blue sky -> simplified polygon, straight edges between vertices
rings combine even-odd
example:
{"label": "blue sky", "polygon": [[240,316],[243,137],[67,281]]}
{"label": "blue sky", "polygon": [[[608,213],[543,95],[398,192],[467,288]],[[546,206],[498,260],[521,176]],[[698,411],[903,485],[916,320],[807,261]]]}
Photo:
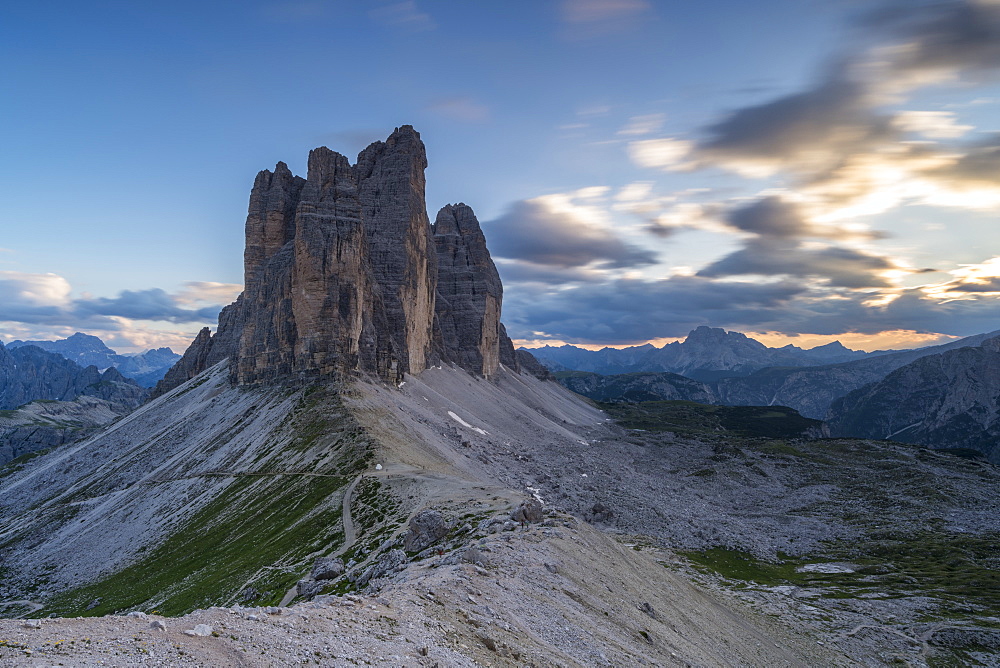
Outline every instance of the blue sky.
{"label": "blue sky", "polygon": [[245,207],[255,173],[281,160],[302,175],[308,150],[321,144],[351,156],[405,122],[416,126],[428,148],[428,213],[460,200],[476,209],[505,282],[504,320],[515,337],[526,342],[564,341],[595,345],[671,340],[702,324],[745,331],[767,342],[812,346],[838,338],[858,348],[901,347],[1000,328],[1000,86],[1000,5],[996,1],[884,2],[575,0],[487,3],[306,0],[297,2],[47,3],[0,6],[0,52],[6,64],[0,95],[0,133],[5,159],[0,167],[0,340],[59,337],[80,330],[98,334],[121,351],[168,344],[179,349],[240,290]]}

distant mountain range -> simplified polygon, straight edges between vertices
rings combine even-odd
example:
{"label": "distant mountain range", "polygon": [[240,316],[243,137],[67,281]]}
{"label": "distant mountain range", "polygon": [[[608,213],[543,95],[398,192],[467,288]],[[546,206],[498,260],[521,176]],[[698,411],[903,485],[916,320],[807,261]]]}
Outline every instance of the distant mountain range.
{"label": "distant mountain range", "polygon": [[837,341],[810,349],[804,349],[791,345],[775,348],[769,347],[741,333],[701,326],[691,332],[683,342],[673,342],[658,348],[650,344],[619,349],[609,348],[593,351],[571,345],[540,347],[530,351],[540,362],[552,371],[575,370],[592,372],[607,375],[640,372],[671,372],[702,381],[712,381],[726,377],[745,376],[765,367],[786,366],[797,367],[834,364],[889,354],[896,351],[876,351],[871,353],[849,349]]}
{"label": "distant mountain range", "polygon": [[116,368],[123,376],[134,379],[141,387],[152,387],[165,375],[167,371],[181,356],[175,353],[168,347],[148,350],[143,353],[135,355],[122,355],[109,348],[99,337],[78,332],[65,339],[50,341],[27,341],[15,340],[6,345],[10,350],[26,346],[35,346],[49,352],[58,354],[84,367],[92,365],[103,371],[109,368]]}
{"label": "distant mountain range", "polygon": [[[965,338],[947,344],[904,351],[885,351],[834,364],[805,364],[816,349],[769,348],[738,333],[698,328],[682,344],[673,344],[672,359],[696,371],[689,376],[667,371],[647,371],[604,375],[589,371],[556,371],[557,380],[572,391],[600,401],[684,400],[731,406],[788,406],[808,418],[829,420],[834,436],[891,439],[939,448],[976,450],[1000,464],[1000,352],[1000,330]],[[649,351],[664,351],[648,345],[620,351],[607,349],[593,353],[570,346],[540,350],[560,353],[562,360],[580,364],[599,362],[598,368],[615,368],[608,362],[623,363],[629,356],[615,357],[610,353],[627,352],[635,366],[645,351],[645,364],[657,356]],[[769,366],[735,376],[769,357],[775,359],[798,357],[798,365]],[[551,368],[556,365],[551,355],[535,350],[536,356]],[[854,354],[858,351],[835,352],[827,346],[826,352],[834,356]]]}
{"label": "distant mountain range", "polygon": [[56,353],[49,352],[31,344],[13,348],[0,345],[0,464],[33,451],[58,445],[74,440],[141,405],[149,395],[148,391],[112,367],[100,372],[94,364],[84,367]]}

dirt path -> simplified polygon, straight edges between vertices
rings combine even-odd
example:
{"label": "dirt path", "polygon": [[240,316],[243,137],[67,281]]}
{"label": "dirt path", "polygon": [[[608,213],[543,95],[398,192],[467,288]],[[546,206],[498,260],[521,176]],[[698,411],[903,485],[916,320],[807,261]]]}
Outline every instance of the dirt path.
{"label": "dirt path", "polygon": [[45,605],[29,600],[12,600],[10,601],[6,601],[0,602],[0,607],[15,606],[23,606],[29,608],[28,613],[29,614],[38,610],[42,609]]}
{"label": "dirt path", "polygon": [[[356,532],[351,511],[351,506],[353,498],[354,490],[365,474],[361,473],[350,484],[345,491],[342,506],[342,521],[344,529],[344,540],[341,546],[330,556],[335,557],[339,556],[348,550],[356,542]],[[288,606],[295,597],[297,593],[297,584],[287,591],[278,606],[284,607]]]}
{"label": "dirt path", "polygon": [[359,474],[348,487],[345,492],[342,509],[342,521],[344,529],[344,541],[341,547],[330,556],[336,557],[346,552],[353,545],[356,540],[356,533],[351,510],[354,490],[365,474]]}
{"label": "dirt path", "polygon": [[[346,489],[343,501],[342,520],[344,528],[344,541],[338,549],[328,555],[319,554],[314,556],[339,557],[350,549],[356,542],[357,536],[351,509],[355,489],[363,478],[396,479],[396,482],[411,481],[419,483],[424,499],[433,499],[436,505],[470,495],[485,498],[484,492],[491,491],[500,501],[500,505],[506,505],[520,499],[519,495],[503,488],[494,487],[465,479],[400,463],[391,463],[378,470],[368,471],[357,476]],[[390,540],[407,529],[410,520],[427,506],[423,503],[416,503],[407,517],[389,538]],[[284,595],[278,606],[285,607],[291,604],[297,594],[297,586],[293,586]],[[361,569],[378,554],[370,554],[355,566]],[[257,577],[256,573],[247,586]]]}

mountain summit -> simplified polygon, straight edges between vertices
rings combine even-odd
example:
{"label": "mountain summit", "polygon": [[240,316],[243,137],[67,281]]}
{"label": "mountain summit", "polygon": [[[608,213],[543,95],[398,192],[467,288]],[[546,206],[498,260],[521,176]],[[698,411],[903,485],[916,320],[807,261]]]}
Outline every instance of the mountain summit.
{"label": "mountain summit", "polygon": [[517,369],[513,347],[500,322],[502,288],[473,209],[463,204],[444,206],[432,227],[425,209],[425,149],[418,133],[408,124],[396,129],[385,142],[375,142],[360,153],[354,166],[342,155],[322,146],[310,152],[306,179],[293,175],[284,163],[258,173],[252,190],[246,224],[245,289],[236,302],[222,310],[215,335],[204,329],[155,392],[162,394],[225,358],[230,359],[230,380],[238,385],[301,382],[362,372],[393,382],[441,362],[454,363],[473,373],[490,377],[501,363]]}

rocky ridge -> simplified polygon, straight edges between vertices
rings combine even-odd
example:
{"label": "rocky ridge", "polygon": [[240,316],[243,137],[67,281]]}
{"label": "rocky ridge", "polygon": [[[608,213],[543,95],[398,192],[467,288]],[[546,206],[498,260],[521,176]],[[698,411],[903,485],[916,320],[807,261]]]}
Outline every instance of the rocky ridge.
{"label": "rocky ridge", "polygon": [[12,348],[0,345],[0,465],[23,455],[64,444],[91,433],[97,428],[134,409],[146,400],[148,391],[122,375],[113,367],[102,372],[92,365],[84,368],[59,354],[48,352],[30,344]]}
{"label": "rocky ridge", "polygon": [[366,373],[393,383],[440,362],[453,363],[475,374],[491,375],[501,363],[517,370],[519,363],[500,320],[502,289],[480,227],[471,208],[463,204],[444,206],[432,227],[428,221],[424,198],[426,154],[418,133],[410,126],[401,126],[384,142],[376,142],[360,153],[354,166],[342,155],[322,146],[310,152],[307,178],[293,176],[284,163],[259,173],[252,189],[246,225],[245,290],[235,303],[223,309],[215,335],[204,329],[154,392],[158,396],[220,361],[229,358],[231,381],[238,385],[294,383]]}
{"label": "rocky ridge", "polygon": [[101,372],[94,366],[82,367],[58,354],[47,352],[35,346],[24,346],[11,349],[0,344],[0,410],[12,409],[37,400],[71,401],[82,395],[94,396],[128,408],[134,408],[145,400],[147,392],[133,381],[124,377],[114,367]]}
{"label": "rocky ridge", "polygon": [[[672,372],[634,372],[590,377],[587,372],[557,371],[557,379],[568,388],[589,397],[606,401],[639,400],[628,398],[641,396],[646,400],[663,400],[686,399],[704,403],[735,406],[787,406],[810,418],[825,420],[834,401],[852,391],[881,380],[894,371],[924,357],[980,345],[984,340],[999,335],[999,331],[967,337],[947,344],[911,350],[892,352],[834,364],[820,364],[809,366],[773,366],[760,369],[746,375],[720,377],[728,373],[721,367],[702,370],[704,376],[716,376],[715,380],[700,382]],[[716,353],[717,360],[730,354]]]}
{"label": "rocky ridge", "polygon": [[168,347],[148,350],[138,355],[120,355],[106,345],[99,337],[78,332],[66,338],[52,341],[29,341],[15,340],[6,345],[11,349],[27,346],[35,346],[49,352],[56,353],[78,364],[82,367],[93,366],[102,371],[114,367],[126,378],[133,378],[141,387],[152,387],[161,379],[166,372],[180,357]]}
{"label": "rocky ridge", "polygon": [[833,403],[829,420],[834,435],[893,440],[939,448],[979,451],[994,464],[1000,463],[1000,336],[984,340],[980,346],[962,348],[924,357],[894,371],[880,380],[853,391]]}
{"label": "rocky ridge", "polygon": [[683,376],[666,372],[658,373],[640,372],[607,376],[589,372],[571,371],[562,371],[554,374],[557,381],[572,391],[594,400],[614,402],[623,401],[632,402],[674,400],[691,401],[707,404],[717,403],[716,397],[710,386]]}
{"label": "rocky ridge", "polygon": [[130,408],[93,396],[81,395],[71,401],[35,401],[14,410],[0,412],[0,466],[20,457],[66,444],[93,434],[100,428],[129,412]]}

